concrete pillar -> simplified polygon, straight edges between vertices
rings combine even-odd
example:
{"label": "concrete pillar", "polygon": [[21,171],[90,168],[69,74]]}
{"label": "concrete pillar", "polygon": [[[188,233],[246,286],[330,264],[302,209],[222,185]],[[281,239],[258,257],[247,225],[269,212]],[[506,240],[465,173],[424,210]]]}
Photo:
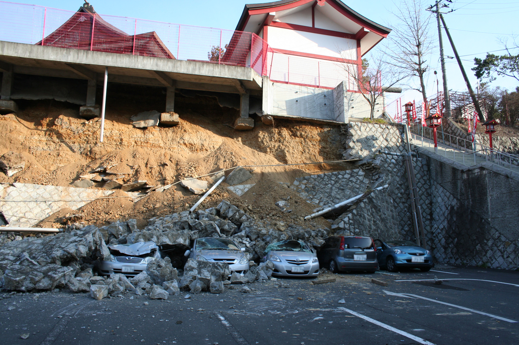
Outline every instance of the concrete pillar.
{"label": "concrete pillar", "polygon": [[178,114],[174,112],[175,104],[175,96],[176,88],[172,82],[173,87],[168,85],[166,95],[166,111],[160,114],[160,125],[163,126],[170,127],[178,125],[180,123]]}
{"label": "concrete pillar", "polygon": [[240,117],[235,121],[234,125],[234,129],[239,130],[250,130],[254,128],[254,119],[249,117],[249,101],[250,95],[248,91],[240,95]]}
{"label": "concrete pillar", "polygon": [[10,100],[12,91],[13,75],[12,66],[11,68],[10,66],[8,71],[4,71],[3,74],[2,83],[0,93],[2,101],[3,100]]}
{"label": "concrete pillar", "polygon": [[175,104],[175,97],[176,87],[174,86],[170,86],[172,87],[167,87],[166,100],[166,112],[174,112]]}
{"label": "concrete pillar", "polygon": [[86,102],[86,106],[95,106],[96,102],[96,80],[88,80],[87,97]]}
{"label": "concrete pillar", "polygon": [[80,116],[86,119],[91,119],[100,116],[100,107],[96,103],[96,81],[97,80],[93,79],[88,80],[86,102],[86,106],[81,106],[79,112]]}
{"label": "concrete pillar", "polygon": [[248,91],[240,95],[240,117],[243,118],[249,118],[249,101],[250,95]]}
{"label": "concrete pillar", "polygon": [[0,91],[0,113],[3,114],[14,113],[18,112],[18,107],[14,101],[10,100],[12,92],[13,76],[13,70],[12,66],[8,66],[3,72],[2,83]]}

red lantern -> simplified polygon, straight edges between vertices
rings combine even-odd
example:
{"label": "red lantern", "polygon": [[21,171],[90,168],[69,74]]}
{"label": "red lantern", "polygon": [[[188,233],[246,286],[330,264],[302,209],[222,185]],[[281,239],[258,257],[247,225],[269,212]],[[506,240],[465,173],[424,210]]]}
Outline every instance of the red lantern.
{"label": "red lantern", "polygon": [[437,132],[436,134],[437,127],[441,126],[442,121],[442,117],[440,114],[436,113],[437,114],[430,115],[429,117],[425,118],[428,128],[429,127],[433,129],[434,137],[434,145],[436,151],[437,149]]}
{"label": "red lantern", "polygon": [[486,130],[485,133],[490,135],[489,136],[490,147],[491,151],[493,149],[492,136],[492,135],[495,131],[496,133],[495,126],[500,124],[499,120],[490,120],[482,124],[486,126]]}
{"label": "red lantern", "polygon": [[413,110],[413,103],[411,102],[409,102],[404,105],[406,113],[407,113],[408,126],[410,126],[411,118],[411,114]]}

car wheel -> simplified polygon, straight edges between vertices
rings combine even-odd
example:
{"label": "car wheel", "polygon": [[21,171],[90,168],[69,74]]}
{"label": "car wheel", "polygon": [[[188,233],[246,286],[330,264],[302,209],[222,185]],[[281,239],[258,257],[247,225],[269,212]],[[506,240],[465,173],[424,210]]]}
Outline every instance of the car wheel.
{"label": "car wheel", "polygon": [[329,270],[334,273],[337,273],[337,265],[335,261],[333,260],[332,259],[329,263]]}
{"label": "car wheel", "polygon": [[396,268],[395,260],[391,256],[387,258],[386,265],[387,270],[391,272],[396,272],[397,269]]}
{"label": "car wheel", "polygon": [[425,268],[421,268],[419,269],[423,272],[427,272],[430,271],[431,268],[427,268],[429,267]]}

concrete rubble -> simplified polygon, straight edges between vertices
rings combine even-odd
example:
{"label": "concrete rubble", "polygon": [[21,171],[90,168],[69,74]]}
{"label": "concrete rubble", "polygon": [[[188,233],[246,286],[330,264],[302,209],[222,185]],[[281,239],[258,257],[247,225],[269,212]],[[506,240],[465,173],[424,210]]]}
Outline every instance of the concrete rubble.
{"label": "concrete rubble", "polygon": [[[229,284],[247,285],[256,282],[264,282],[270,279],[274,268],[272,263],[251,264],[251,268],[245,273],[230,272],[228,264],[190,259],[185,263],[184,253],[198,237],[231,237],[240,247],[244,247],[253,260],[259,261],[266,246],[272,242],[291,238],[304,240],[313,245],[319,245],[328,234],[328,230],[308,230],[289,227],[283,232],[259,224],[242,210],[226,201],[222,201],[217,207],[191,213],[187,211],[150,219],[148,225],[142,230],[137,229],[136,220],[118,221],[101,228],[90,225],[81,229],[75,229],[75,225],[69,225],[65,231],[53,236],[24,238],[10,238],[0,249],[0,287],[8,291],[48,291],[56,289],[65,289],[77,293],[89,293],[96,300],[131,293],[147,296],[151,299],[166,299],[183,291],[193,294],[208,292],[216,294],[224,293]],[[145,271],[132,278],[119,274],[113,274],[109,277],[97,276],[94,268],[96,260],[102,260],[110,257],[109,245],[129,244],[152,241],[163,249],[164,259],[156,258],[149,262]],[[180,275],[175,267],[184,268]]]}
{"label": "concrete rubble", "polygon": [[25,160],[21,154],[14,152],[10,151],[0,156],[0,169],[6,176],[10,177],[23,170],[26,164]]}

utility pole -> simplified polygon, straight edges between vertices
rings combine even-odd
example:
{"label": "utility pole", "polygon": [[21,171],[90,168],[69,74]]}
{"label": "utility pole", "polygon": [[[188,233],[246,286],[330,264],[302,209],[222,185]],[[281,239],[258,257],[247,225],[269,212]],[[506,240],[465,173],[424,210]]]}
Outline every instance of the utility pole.
{"label": "utility pole", "polygon": [[438,17],[440,17],[449,40],[456,58],[464,79],[470,95],[473,102],[478,115],[480,121],[484,123],[484,118],[475,94],[474,93],[463,66],[460,58],[458,54],[451,36],[449,32],[444,19],[440,13]]}
{"label": "utility pole", "polygon": [[[444,0],[437,0],[435,4],[430,6],[428,10],[434,13],[436,13],[439,39],[440,53],[442,73],[444,93],[445,107],[446,113],[446,117],[450,118],[451,116],[450,98],[447,83],[447,76],[446,72],[445,61],[442,36],[440,18],[441,13],[440,12],[440,4]],[[442,7],[447,7],[449,6],[444,4]],[[433,7],[437,7],[434,12]],[[450,3],[452,1],[446,0]]]}

